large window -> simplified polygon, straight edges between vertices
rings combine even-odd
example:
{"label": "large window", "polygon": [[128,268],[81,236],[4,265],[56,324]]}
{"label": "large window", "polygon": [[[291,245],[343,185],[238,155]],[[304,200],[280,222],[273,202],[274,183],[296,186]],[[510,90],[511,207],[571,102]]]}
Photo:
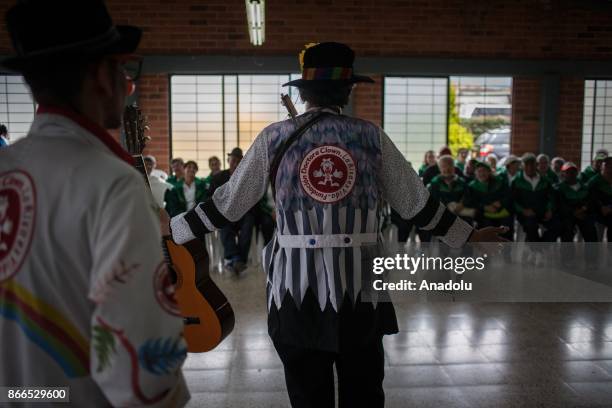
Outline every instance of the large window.
{"label": "large window", "polygon": [[384,81],[384,129],[406,158],[416,167],[422,162],[424,152],[428,150],[436,150],[442,145],[446,144],[447,136],[447,122],[448,82],[447,78],[388,77]]}
{"label": "large window", "polygon": [[599,149],[603,148],[612,151],[612,80],[585,80],[584,96],[583,129],[581,164],[583,168],[589,165],[595,152]]}
{"label": "large window", "polygon": [[386,77],[384,81],[384,112],[383,127],[405,156],[416,167],[421,164],[424,154],[427,150],[438,151],[441,146],[449,145],[454,152],[461,147],[469,148],[478,145],[481,156],[494,153],[501,157],[509,155],[512,81],[511,77],[492,77],[453,76],[449,77]]}
{"label": "large window", "polygon": [[287,118],[287,112],[280,102],[280,93],[289,93],[299,113],[305,111],[294,87],[282,87],[282,84],[298,77],[297,73],[283,75],[175,75],[171,77],[171,103],[172,155],[187,160],[196,160],[202,170],[208,169],[208,157],[215,155],[226,165],[225,155],[237,146],[246,151],[259,132],[268,125]]}
{"label": "large window", "polygon": [[0,123],[7,127],[11,143],[25,136],[29,130],[34,117],[35,105],[30,93],[21,76],[15,75],[0,75]]}

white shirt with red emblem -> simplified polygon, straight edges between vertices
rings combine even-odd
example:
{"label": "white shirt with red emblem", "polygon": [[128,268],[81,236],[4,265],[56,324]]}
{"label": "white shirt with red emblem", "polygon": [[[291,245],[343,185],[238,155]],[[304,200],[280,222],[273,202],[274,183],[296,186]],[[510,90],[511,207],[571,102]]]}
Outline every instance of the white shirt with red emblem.
{"label": "white shirt with red emblem", "polygon": [[0,385],[20,387],[69,387],[71,405],[85,407],[112,406],[183,406],[189,398],[181,369],[186,353],[182,319],[178,316],[160,246],[161,238],[155,206],[140,174],[113,153],[95,132],[86,130],[67,115],[38,113],[27,136],[0,153]]}

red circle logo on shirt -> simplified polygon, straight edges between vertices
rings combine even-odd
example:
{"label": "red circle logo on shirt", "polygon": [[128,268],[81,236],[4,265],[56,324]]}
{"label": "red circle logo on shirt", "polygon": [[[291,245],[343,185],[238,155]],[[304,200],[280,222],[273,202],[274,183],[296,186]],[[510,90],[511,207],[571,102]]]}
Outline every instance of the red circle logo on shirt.
{"label": "red circle logo on shirt", "polygon": [[7,280],[18,272],[21,267],[30,247],[35,223],[35,191],[33,182],[28,173],[18,170],[0,174],[0,282]]}
{"label": "red circle logo on shirt", "polygon": [[154,275],[154,289],[156,298],[161,307],[167,312],[176,316],[181,316],[180,311],[175,298],[175,286],[172,281],[170,272],[166,264],[163,261],[158,267]]}
{"label": "red circle logo on shirt", "polygon": [[324,203],[334,203],[340,201],[352,191],[356,180],[356,169],[355,162],[350,153],[340,147],[329,145],[325,145],[316,148],[312,150],[305,156],[300,165],[300,183],[304,191],[312,198],[317,201]]}

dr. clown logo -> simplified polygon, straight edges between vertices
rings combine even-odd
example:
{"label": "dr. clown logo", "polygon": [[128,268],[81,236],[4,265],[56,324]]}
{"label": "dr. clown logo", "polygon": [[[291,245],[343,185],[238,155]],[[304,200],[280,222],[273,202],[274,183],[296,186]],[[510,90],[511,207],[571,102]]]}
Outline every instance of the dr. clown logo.
{"label": "dr. clown logo", "polygon": [[336,146],[327,145],[318,147],[312,150],[305,156],[300,165],[300,182],[303,189],[310,197],[317,201],[324,203],[334,203],[340,201],[352,191],[356,180],[356,168],[354,160],[348,151]]}
{"label": "dr. clown logo", "polygon": [[35,192],[31,177],[26,173],[19,170],[0,174],[0,282],[8,279],[18,272],[30,248],[35,220]]}

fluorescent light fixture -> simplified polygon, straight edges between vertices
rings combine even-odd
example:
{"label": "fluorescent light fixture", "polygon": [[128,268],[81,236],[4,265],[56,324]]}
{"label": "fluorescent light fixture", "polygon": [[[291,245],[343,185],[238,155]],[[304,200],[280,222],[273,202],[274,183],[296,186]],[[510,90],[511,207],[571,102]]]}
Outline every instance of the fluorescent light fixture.
{"label": "fluorescent light fixture", "polygon": [[245,0],[248,28],[251,43],[256,46],[261,46],[265,40],[265,0]]}

